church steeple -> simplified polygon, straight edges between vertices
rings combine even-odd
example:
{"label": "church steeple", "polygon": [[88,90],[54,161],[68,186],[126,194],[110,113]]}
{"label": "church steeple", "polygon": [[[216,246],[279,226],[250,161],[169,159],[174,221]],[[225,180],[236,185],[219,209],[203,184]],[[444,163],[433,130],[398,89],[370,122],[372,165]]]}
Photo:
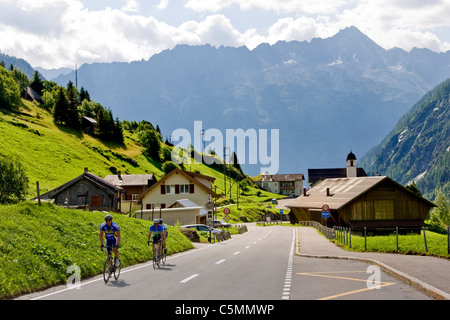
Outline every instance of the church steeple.
{"label": "church steeple", "polygon": [[356,158],[351,149],[350,152],[347,157],[347,177],[357,177]]}

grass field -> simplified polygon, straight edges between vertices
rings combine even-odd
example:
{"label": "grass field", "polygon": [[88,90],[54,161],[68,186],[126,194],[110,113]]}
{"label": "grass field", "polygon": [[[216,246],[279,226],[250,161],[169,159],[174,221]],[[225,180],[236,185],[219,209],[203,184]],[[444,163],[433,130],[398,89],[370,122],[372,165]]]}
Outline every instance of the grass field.
{"label": "grass field", "polygon": [[[0,206],[0,299],[10,298],[20,294],[28,293],[67,281],[68,276],[66,272],[68,267],[75,264],[80,268],[82,278],[97,275],[103,271],[103,263],[107,254],[99,249],[99,225],[104,222],[105,213],[99,212],[86,212],[61,208],[51,204],[45,203],[40,206],[31,202],[25,202],[17,205],[7,206]],[[148,230],[151,223],[143,220],[131,218],[113,213],[114,221],[120,226],[122,240],[120,246],[121,259],[123,267],[150,260],[152,256],[151,249],[147,245]],[[168,255],[193,248],[192,244],[177,228],[168,226],[170,235],[167,240]]]}
{"label": "grass field", "polygon": [[348,240],[347,239],[346,244],[340,243],[335,239],[335,243],[340,245],[346,250],[362,252],[366,251],[375,252],[409,254],[420,255],[431,255],[450,259],[450,255],[448,253],[447,235],[437,233],[426,230],[425,234],[427,242],[427,251],[425,247],[425,240],[422,230],[420,234],[400,235],[398,237],[398,251],[397,248],[397,239],[395,234],[383,236],[367,236],[367,251],[365,245],[365,238],[362,236],[351,235],[351,248]]}

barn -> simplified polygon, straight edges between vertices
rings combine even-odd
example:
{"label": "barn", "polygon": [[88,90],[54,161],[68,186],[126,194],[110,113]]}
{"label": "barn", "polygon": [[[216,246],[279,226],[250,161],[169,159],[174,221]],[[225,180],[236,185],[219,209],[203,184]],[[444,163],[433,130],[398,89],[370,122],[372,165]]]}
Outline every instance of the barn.
{"label": "barn", "polygon": [[48,192],[39,196],[43,200],[53,200],[55,204],[67,207],[68,208],[83,208],[87,210],[97,210],[118,211],[120,194],[122,189],[91,173],[90,173],[86,167],[83,174]]}
{"label": "barn", "polygon": [[[329,227],[338,226],[349,227],[353,230],[361,230],[365,228],[380,231],[397,227],[403,230],[416,230],[422,227],[430,209],[436,205],[424,198],[415,194],[397,182],[386,176],[374,176],[370,177],[349,177],[324,180],[287,205],[299,221],[316,221]],[[328,205],[330,213],[330,218],[322,218],[322,205]]]}

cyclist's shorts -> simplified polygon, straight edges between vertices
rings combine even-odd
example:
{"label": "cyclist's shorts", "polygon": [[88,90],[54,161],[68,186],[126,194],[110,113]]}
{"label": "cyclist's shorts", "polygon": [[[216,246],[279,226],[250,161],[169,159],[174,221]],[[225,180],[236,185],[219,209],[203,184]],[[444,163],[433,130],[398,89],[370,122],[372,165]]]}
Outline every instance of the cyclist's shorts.
{"label": "cyclist's shorts", "polygon": [[152,243],[155,244],[161,239],[161,236],[159,235],[153,235],[152,238]]}
{"label": "cyclist's shorts", "polygon": [[112,248],[116,246],[116,239],[114,238],[115,239],[106,240],[106,244],[107,250],[108,253],[112,251]]}

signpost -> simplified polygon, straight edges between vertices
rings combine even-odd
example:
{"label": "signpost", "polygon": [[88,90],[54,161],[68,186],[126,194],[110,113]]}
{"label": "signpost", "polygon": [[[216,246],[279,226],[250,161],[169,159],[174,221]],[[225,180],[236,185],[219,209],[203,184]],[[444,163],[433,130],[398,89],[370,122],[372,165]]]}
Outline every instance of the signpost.
{"label": "signpost", "polygon": [[330,213],[329,206],[326,204],[325,203],[322,207],[322,218],[326,218],[324,219],[330,218]]}

